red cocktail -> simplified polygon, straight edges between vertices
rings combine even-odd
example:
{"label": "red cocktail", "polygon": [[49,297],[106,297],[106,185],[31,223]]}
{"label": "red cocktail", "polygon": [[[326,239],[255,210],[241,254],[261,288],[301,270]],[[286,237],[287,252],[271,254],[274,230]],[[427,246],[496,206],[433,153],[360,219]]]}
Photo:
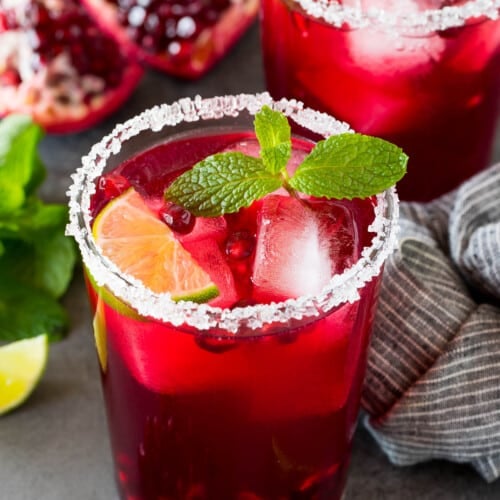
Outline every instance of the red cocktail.
{"label": "red cocktail", "polygon": [[[162,192],[182,172],[207,156],[224,150],[255,153],[257,141],[247,121],[260,105],[271,102],[266,94],[232,99],[187,101],[147,112],[126,124],[96,146],[75,179],[72,195],[70,232],[78,239],[87,270],[87,278],[119,490],[123,499],[338,499],[344,488],[381,268],[394,242],[394,223],[397,211],[393,192],[355,200],[297,199],[284,190],[275,191],[233,214],[193,220],[165,203]],[[136,242],[150,227],[175,226],[175,239],[208,275],[220,294],[210,299],[211,287],[204,288],[208,302],[199,305],[188,301],[174,302],[156,283],[149,288],[117,269],[101,255],[109,248],[100,228],[115,216],[126,220],[135,215],[131,238],[107,258],[120,262],[122,249],[137,248],[130,260],[140,260]],[[325,136],[343,131],[342,124],[282,102],[283,110],[302,126]],[[204,118],[204,127],[213,122],[227,124],[244,118],[246,131],[238,131],[234,123],[228,128],[189,130],[177,133],[180,121],[187,126],[195,114]],[[290,170],[312,149],[312,140],[294,138]],[[174,134],[142,132],[151,136],[128,149],[125,139],[151,128],[160,129],[169,123]],[[112,169],[102,173],[105,162]]]}
{"label": "red cocktail", "polygon": [[261,13],[263,51],[268,88],[274,97],[297,98],[313,108],[323,110],[350,124],[356,131],[385,138],[401,146],[410,157],[408,173],[398,185],[399,196],[408,200],[429,200],[452,189],[488,164],[500,105],[500,2],[455,1],[445,3],[443,9],[425,10],[437,4],[425,0],[417,2],[388,0],[325,2],[314,0],[263,0]]}

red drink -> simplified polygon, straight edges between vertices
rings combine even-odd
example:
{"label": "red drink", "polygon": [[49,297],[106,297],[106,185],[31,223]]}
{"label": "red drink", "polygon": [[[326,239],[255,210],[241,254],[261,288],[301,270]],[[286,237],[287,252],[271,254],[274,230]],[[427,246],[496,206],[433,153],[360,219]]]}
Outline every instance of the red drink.
{"label": "red drink", "polygon": [[[177,234],[178,240],[209,273],[221,293],[208,304],[223,307],[200,314],[214,323],[206,326],[187,305],[175,304],[173,309],[187,307],[176,320],[174,310],[165,318],[141,311],[141,300],[115,290],[110,277],[108,289],[96,287],[94,280],[103,282],[98,262],[87,258],[81,234],[73,227],[89,271],[87,283],[92,307],[118,485],[122,499],[208,499],[212,500],[305,499],[339,499],[343,493],[358,408],[381,265],[391,244],[392,224],[391,193],[362,200],[342,201],[309,198],[300,202],[283,191],[266,196],[240,212],[211,219],[197,218],[195,224]],[[226,149],[252,151],[256,142],[250,132],[219,131],[186,132],[131,157],[100,177],[96,176],[97,192],[89,196],[88,227],[109,201],[133,187],[159,219],[165,213],[162,193],[177,175],[208,155]],[[313,143],[295,138],[293,158],[302,158]],[[331,290],[322,286],[325,273],[336,273],[340,280]],[[359,268],[360,285],[349,290],[349,278],[339,278]],[[272,254],[284,246],[290,249],[287,262],[273,260]],[[373,250],[369,263],[361,250],[371,246]],[[302,304],[300,293],[317,295]],[[383,209],[387,197],[387,218],[375,210]],[[140,315],[123,304],[122,300],[140,310]]]}
{"label": "red drink", "polygon": [[[408,173],[397,187],[403,200],[430,200],[457,187],[461,182],[486,166],[489,161],[500,102],[500,20],[491,20],[484,16],[472,17],[469,10],[458,17],[442,17],[452,28],[439,30],[424,26],[398,34],[395,27],[382,26],[372,19],[369,26],[352,28],[337,15],[338,27],[304,13],[296,1],[264,0],[262,4],[262,41],[268,88],[274,97],[297,98],[313,108],[323,110],[350,124],[356,131],[384,138],[399,145],[410,157]],[[362,2],[368,7],[383,7],[386,15],[405,14],[411,20],[416,3],[384,1]],[[418,3],[423,9],[430,4],[423,1]],[[315,4],[315,0],[304,0],[304,4]],[[452,27],[458,20],[463,26]],[[354,2],[343,1],[344,6]],[[467,8],[461,4],[456,9]]]}

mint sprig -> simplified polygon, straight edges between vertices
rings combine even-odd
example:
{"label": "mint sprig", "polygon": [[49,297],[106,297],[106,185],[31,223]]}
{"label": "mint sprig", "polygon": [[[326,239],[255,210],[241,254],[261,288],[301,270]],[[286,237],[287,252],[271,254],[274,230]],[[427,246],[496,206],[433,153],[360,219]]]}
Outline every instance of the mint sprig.
{"label": "mint sprig", "polygon": [[44,132],[28,116],[12,115],[0,121],[0,342],[17,340],[47,333],[51,340],[59,339],[68,328],[68,315],[58,300],[66,290],[71,279],[76,258],[76,250],[72,241],[63,235],[67,219],[67,209],[65,205],[45,203],[37,197],[36,190],[45,178],[45,169],[38,155],[38,146]]}
{"label": "mint sprig", "polygon": [[259,159],[239,152],[228,152],[211,155],[177,178],[165,191],[165,198],[182,206],[198,216],[216,216],[235,212],[281,187],[285,188],[292,194],[299,192],[316,197],[342,199],[365,198],[379,193],[392,186],[405,175],[408,156],[398,147],[382,139],[364,135],[348,133],[330,137],[318,142],[290,178],[286,168],[292,152],[291,130],[287,118],[281,113],[265,106],[255,116],[254,124],[257,138],[261,149]]}

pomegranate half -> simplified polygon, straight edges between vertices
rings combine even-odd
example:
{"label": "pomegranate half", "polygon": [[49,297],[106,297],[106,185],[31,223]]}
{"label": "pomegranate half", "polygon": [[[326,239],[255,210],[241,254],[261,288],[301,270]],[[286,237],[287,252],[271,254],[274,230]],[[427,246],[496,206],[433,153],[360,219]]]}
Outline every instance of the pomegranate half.
{"label": "pomegranate half", "polygon": [[258,0],[82,0],[98,23],[117,37],[124,45],[131,44],[136,47],[144,61],[151,66],[172,75],[192,79],[199,77],[214,65],[231,47],[255,19],[258,8]]}
{"label": "pomegranate half", "polygon": [[64,133],[80,131],[93,125],[117,109],[131,95],[142,75],[143,71],[131,46],[120,46],[114,38],[99,28],[78,0],[0,0],[0,117],[10,113],[27,113],[50,133]]}

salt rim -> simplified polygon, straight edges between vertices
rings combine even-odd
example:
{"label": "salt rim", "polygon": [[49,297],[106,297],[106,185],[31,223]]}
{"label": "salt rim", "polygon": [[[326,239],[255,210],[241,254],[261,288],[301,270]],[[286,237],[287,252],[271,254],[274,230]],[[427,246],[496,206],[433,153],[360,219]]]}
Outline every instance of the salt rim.
{"label": "salt rim", "polygon": [[439,9],[429,9],[419,12],[414,12],[410,14],[401,14],[375,7],[364,10],[360,7],[353,7],[341,5],[338,0],[292,0],[301,6],[303,10],[313,17],[322,19],[336,27],[346,24],[355,29],[366,27],[376,27],[391,32],[396,30],[399,34],[403,34],[418,31],[419,34],[426,34],[437,31],[463,26],[471,19],[485,17],[494,20],[498,19],[500,15],[500,0],[470,0],[462,5],[446,6]]}
{"label": "salt rim", "polygon": [[235,334],[240,327],[255,330],[268,323],[284,323],[291,320],[317,316],[341,304],[358,300],[361,287],[379,273],[382,265],[395,246],[399,211],[397,195],[393,187],[377,196],[377,204],[374,210],[375,218],[369,229],[375,233],[371,246],[364,248],[356,264],[338,275],[334,276],[318,295],[308,295],[278,303],[254,305],[231,309],[227,309],[186,301],[174,302],[169,293],[155,293],[149,290],[138,280],[121,272],[114,263],[104,256],[92,237],[90,206],[90,200],[95,191],[95,180],[103,171],[108,159],[119,152],[123,142],[145,130],[159,131],[166,126],[174,126],[183,121],[191,122],[228,116],[236,116],[242,111],[247,110],[254,115],[264,104],[282,112],[298,124],[324,136],[353,132],[346,123],[337,121],[329,115],[305,108],[300,101],[283,99],[274,102],[266,91],[257,95],[245,94],[208,98],[184,98],[172,103],[154,107],[119,125],[92,148],[89,154],[82,158],[82,165],[71,177],[73,182],[67,193],[69,197],[69,222],[66,229],[66,234],[74,237],[80,248],[83,261],[91,273],[98,286],[106,286],[118,297],[128,303],[142,315],[170,323],[175,326],[186,324],[199,330],[219,328]]}

